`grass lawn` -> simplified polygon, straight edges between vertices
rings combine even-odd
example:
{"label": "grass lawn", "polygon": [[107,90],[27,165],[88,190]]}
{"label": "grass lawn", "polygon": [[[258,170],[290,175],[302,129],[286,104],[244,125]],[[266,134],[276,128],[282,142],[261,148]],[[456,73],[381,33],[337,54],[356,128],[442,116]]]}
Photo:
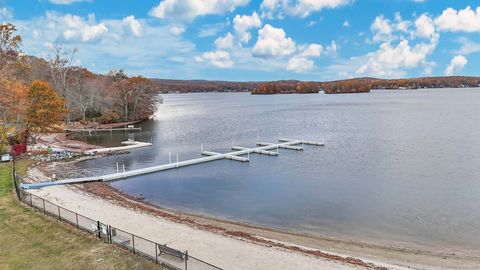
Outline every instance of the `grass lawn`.
{"label": "grass lawn", "polygon": [[[40,213],[22,206],[15,197],[11,178],[10,163],[0,163],[0,269],[106,269],[163,269],[149,260],[104,243],[83,232],[49,218]],[[17,166],[17,172],[24,175],[29,161],[18,161]]]}

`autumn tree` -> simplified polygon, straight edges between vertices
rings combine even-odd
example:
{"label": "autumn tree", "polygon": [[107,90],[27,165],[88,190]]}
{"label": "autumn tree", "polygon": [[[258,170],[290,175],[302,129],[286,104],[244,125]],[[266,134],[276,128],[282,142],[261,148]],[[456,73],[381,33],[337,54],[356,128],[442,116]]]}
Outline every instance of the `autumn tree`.
{"label": "autumn tree", "polygon": [[21,36],[16,34],[17,29],[13,24],[9,23],[0,23],[0,76],[5,78],[9,76],[10,70],[10,65],[18,60],[18,59],[21,54],[20,47],[22,44],[22,40]]}
{"label": "autumn tree", "polygon": [[0,112],[3,125],[8,125],[11,120],[14,120],[18,124],[21,118],[25,114],[25,110],[27,106],[28,88],[20,81],[10,81],[5,79],[0,81]]}
{"label": "autumn tree", "polygon": [[55,44],[52,48],[52,54],[49,59],[50,69],[54,88],[64,97],[66,101],[67,115],[67,122],[70,122],[70,109],[72,104],[72,100],[69,80],[69,75],[73,68],[73,62],[77,49],[70,50],[66,49],[59,44]]}
{"label": "autumn tree", "polygon": [[67,112],[65,99],[55,92],[51,85],[42,81],[34,81],[31,87],[28,95],[29,101],[29,105],[27,114],[28,118],[28,123],[30,127],[37,128],[41,130],[44,130],[63,120]]}

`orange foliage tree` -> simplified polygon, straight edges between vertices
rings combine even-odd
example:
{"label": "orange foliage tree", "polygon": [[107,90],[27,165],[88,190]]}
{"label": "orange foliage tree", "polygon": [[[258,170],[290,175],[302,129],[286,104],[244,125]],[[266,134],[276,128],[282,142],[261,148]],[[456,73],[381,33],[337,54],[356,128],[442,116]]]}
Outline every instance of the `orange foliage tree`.
{"label": "orange foliage tree", "polygon": [[65,117],[67,112],[65,99],[60,96],[48,83],[41,81],[34,81],[31,87],[28,95],[29,105],[27,114],[29,126],[43,131],[57,123],[61,122]]}
{"label": "orange foliage tree", "polygon": [[6,125],[12,120],[16,120],[17,124],[20,121],[21,117],[25,114],[25,110],[27,106],[28,87],[27,87],[20,81],[0,80],[0,112],[2,119],[2,123]]}

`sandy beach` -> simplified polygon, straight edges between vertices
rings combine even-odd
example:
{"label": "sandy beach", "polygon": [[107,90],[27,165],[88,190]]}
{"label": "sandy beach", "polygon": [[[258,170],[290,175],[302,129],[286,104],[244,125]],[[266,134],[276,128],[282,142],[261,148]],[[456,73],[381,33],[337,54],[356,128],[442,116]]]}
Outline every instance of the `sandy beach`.
{"label": "sandy beach", "polygon": [[178,213],[157,208],[125,196],[104,184],[98,183],[81,186],[58,186],[29,191],[34,194],[70,210],[143,237],[160,243],[164,243],[181,250],[188,250],[190,254],[226,269],[479,269],[480,258],[455,254],[438,254],[415,250],[399,249],[313,237],[208,218]]}

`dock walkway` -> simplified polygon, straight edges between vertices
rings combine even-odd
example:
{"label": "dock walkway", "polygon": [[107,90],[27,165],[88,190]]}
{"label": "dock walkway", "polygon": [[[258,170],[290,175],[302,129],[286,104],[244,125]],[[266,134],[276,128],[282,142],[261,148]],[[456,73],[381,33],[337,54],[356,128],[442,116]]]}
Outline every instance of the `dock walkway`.
{"label": "dock walkway", "polygon": [[[133,170],[114,173],[101,176],[68,179],[48,182],[25,184],[20,185],[25,189],[34,189],[57,185],[72,184],[89,182],[102,181],[106,182],[123,179],[130,177],[142,175],[172,169],[223,159],[227,159],[245,162],[249,162],[249,158],[241,157],[255,153],[272,155],[272,153],[276,153],[278,156],[278,148],[303,151],[303,145],[309,145],[324,146],[324,142],[315,142],[299,140],[295,140],[279,139],[280,143],[264,143],[258,142],[257,145],[263,145],[255,148],[248,148],[236,146],[231,147],[239,150],[227,153],[219,153],[208,151],[201,151],[205,157],[197,158],[183,161],[179,161],[177,156],[177,162],[171,162],[166,164]],[[277,152],[268,151],[276,149]],[[298,145],[302,145],[302,147],[298,147]]]}

